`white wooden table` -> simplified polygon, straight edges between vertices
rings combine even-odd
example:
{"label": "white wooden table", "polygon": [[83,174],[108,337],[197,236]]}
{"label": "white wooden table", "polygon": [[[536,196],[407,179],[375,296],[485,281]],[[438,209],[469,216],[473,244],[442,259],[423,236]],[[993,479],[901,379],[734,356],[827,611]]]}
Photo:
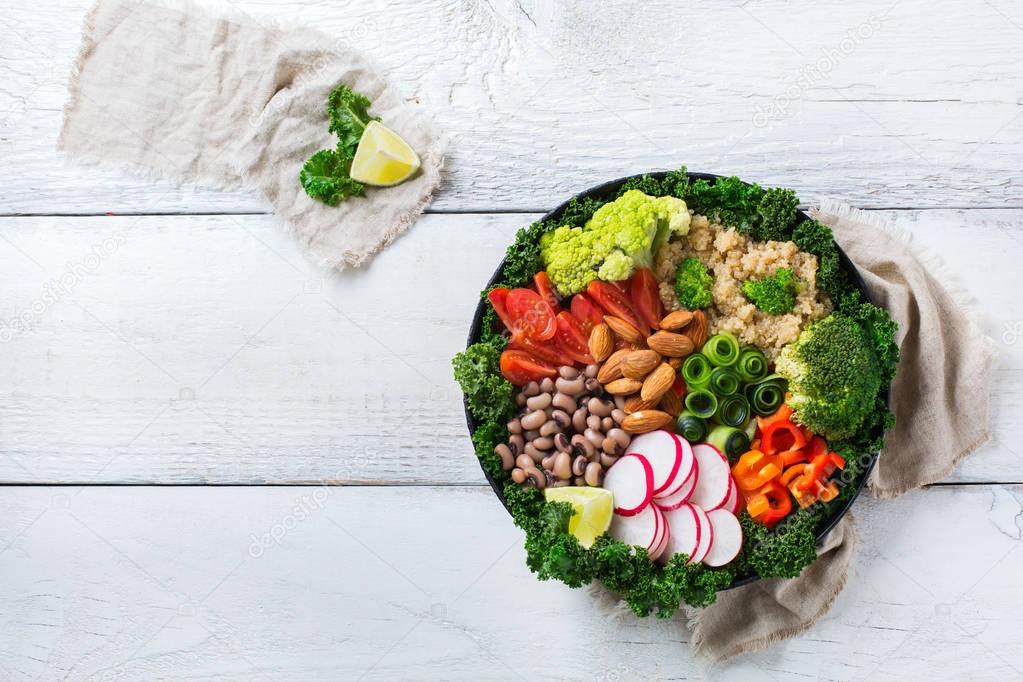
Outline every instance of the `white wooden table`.
{"label": "white wooden table", "polygon": [[[313,23],[367,51],[408,94],[423,99],[454,138],[446,181],[429,214],[366,269],[337,275],[312,268],[258,197],[181,188],[66,164],[54,150],[67,78],[87,0],[0,1],[0,667],[0,678],[435,679],[806,679],[1017,679],[1023,676],[1023,550],[1023,342],[1019,265],[1023,252],[1023,8],[1011,0],[870,0],[860,3],[757,0],[622,3],[461,0],[355,2],[238,0],[231,5],[255,16]],[[524,566],[521,539],[481,476],[466,435],[448,358],[462,346],[478,291],[516,229],[576,191],[614,176],[681,165],[796,188],[806,203],[828,196],[877,211],[935,250],[975,296],[984,327],[1003,348],[993,419],[995,438],[943,483],[890,502],[863,498],[855,505],[861,540],[847,588],[816,629],[764,653],[713,669],[693,657],[679,622],[600,618],[587,593],[536,581]]]}

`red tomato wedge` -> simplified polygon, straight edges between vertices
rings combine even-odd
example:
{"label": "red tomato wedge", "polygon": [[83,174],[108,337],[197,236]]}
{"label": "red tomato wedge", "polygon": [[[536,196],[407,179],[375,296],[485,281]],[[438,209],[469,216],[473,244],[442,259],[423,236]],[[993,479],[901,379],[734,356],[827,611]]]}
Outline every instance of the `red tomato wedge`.
{"label": "red tomato wedge", "polygon": [[513,333],[521,333],[536,340],[547,340],[553,338],[557,329],[554,312],[550,305],[536,292],[526,288],[517,288],[510,291],[505,300],[505,307],[512,324]]}
{"label": "red tomato wedge", "polygon": [[551,307],[553,311],[557,312],[561,310],[561,305],[548,274],[544,271],[540,271],[535,274],[533,280],[535,288],[538,293]]}
{"label": "red tomato wedge", "polygon": [[589,334],[595,326],[601,323],[603,319],[603,313],[597,305],[584,293],[578,293],[571,299],[570,308],[572,314],[581,324],[584,331]]}
{"label": "red tomato wedge", "polygon": [[546,377],[554,378],[558,374],[555,368],[520,350],[504,350],[501,355],[500,364],[502,375],[514,385],[523,386],[531,381],[539,381]]}
{"label": "red tomato wedge", "polygon": [[507,315],[506,302],[510,290],[506,288],[496,288],[487,293],[488,299],[492,305],[498,317],[509,331],[513,331],[511,318]]}
{"label": "red tomato wedge", "polygon": [[558,328],[555,338],[560,349],[573,358],[574,361],[584,364],[591,364],[595,362],[588,349],[588,334],[584,331],[581,323],[570,313],[563,311],[557,314],[557,324]]}
{"label": "red tomato wedge", "polygon": [[639,330],[644,330],[646,326],[639,318],[628,299],[617,285],[599,280],[593,280],[588,284],[586,293],[608,314],[621,318]]}
{"label": "red tomato wedge", "polygon": [[651,270],[647,268],[637,268],[628,281],[629,297],[636,312],[641,319],[649,328],[657,329],[663,316],[663,309],[659,292],[659,286],[656,278]]}
{"label": "red tomato wedge", "polygon": [[509,345],[510,349],[524,351],[542,361],[555,366],[572,365],[576,363],[575,358],[566,352],[558,342],[556,338],[546,341],[537,341],[524,336],[512,341]]}

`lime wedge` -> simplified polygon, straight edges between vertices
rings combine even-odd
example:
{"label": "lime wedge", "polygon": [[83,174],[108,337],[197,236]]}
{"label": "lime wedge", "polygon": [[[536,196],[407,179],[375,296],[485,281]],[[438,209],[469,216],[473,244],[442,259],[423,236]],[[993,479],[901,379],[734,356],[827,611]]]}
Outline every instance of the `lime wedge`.
{"label": "lime wedge", "polygon": [[390,186],[398,184],[410,178],[420,167],[420,159],[414,150],[396,133],[377,121],[371,121],[363,132],[349,173],[353,179],[368,185],[379,186]]}
{"label": "lime wedge", "polygon": [[568,502],[572,505],[575,512],[569,523],[569,531],[585,549],[591,547],[597,538],[606,532],[612,520],[614,507],[613,494],[607,489],[591,487],[561,487],[559,488],[546,488],[545,493],[547,501]]}

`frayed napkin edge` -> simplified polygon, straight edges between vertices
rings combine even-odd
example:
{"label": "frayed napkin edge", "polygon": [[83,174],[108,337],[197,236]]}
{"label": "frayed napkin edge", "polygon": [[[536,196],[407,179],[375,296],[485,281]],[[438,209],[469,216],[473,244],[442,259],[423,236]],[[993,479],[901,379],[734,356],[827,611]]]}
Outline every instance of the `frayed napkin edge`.
{"label": "frayed napkin edge", "polygon": [[[823,215],[867,225],[902,243],[934,278],[964,314],[971,334],[982,340],[985,352],[984,360],[997,363],[1001,351],[994,340],[982,330],[978,301],[961,282],[958,275],[949,268],[943,258],[926,245],[917,240],[911,231],[897,227],[879,215],[855,208],[835,199],[822,199],[817,207],[812,207],[809,212],[813,218],[818,219]],[[948,466],[942,469],[934,480],[939,481],[952,474],[961,461],[981,447],[992,440],[990,429],[986,429],[984,434],[973,443],[954,456]],[[892,499],[918,487],[883,489],[876,487],[873,476],[867,484],[871,494],[880,499]]]}

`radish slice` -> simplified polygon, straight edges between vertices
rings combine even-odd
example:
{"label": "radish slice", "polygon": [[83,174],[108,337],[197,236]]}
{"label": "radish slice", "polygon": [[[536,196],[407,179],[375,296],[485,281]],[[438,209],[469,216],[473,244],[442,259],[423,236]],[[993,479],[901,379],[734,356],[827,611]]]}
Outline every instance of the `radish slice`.
{"label": "radish slice", "polygon": [[635,545],[646,549],[652,547],[658,539],[659,525],[660,521],[663,517],[656,508],[649,506],[632,516],[614,515],[609,531],[610,535],[628,545]]}
{"label": "radish slice", "polygon": [[711,567],[723,566],[731,562],[738,554],[742,546],[743,535],[739,521],[731,512],[725,509],[718,509],[707,513],[713,532],[713,541],[709,551],[703,559],[703,563]]}
{"label": "radish slice", "polygon": [[[725,509],[730,510],[735,503],[735,498],[738,493],[736,484],[733,477],[729,475],[728,484],[728,494],[725,499],[716,509]],[[711,511],[711,508],[706,511]]]}
{"label": "radish slice", "polygon": [[724,505],[728,498],[731,475],[727,460],[722,457],[717,449],[705,444],[699,444],[693,447],[698,467],[699,475],[695,489],[689,502],[705,509],[714,509]]}
{"label": "radish slice", "polygon": [[682,446],[671,433],[665,430],[657,430],[633,438],[626,454],[639,454],[645,457],[650,464],[653,474],[653,494],[655,495],[663,491],[674,482],[682,461]]}
{"label": "radish slice", "polygon": [[680,437],[675,434],[671,434],[677,443],[680,449],[681,459],[679,467],[673,479],[667,483],[665,487],[659,491],[655,491],[655,497],[672,495],[677,492],[685,485],[689,482],[694,470],[696,466],[696,461],[692,447],[688,441]]}
{"label": "radish slice", "polygon": [[653,488],[653,472],[650,464],[644,455],[634,453],[623,456],[609,468],[605,476],[603,487],[611,491],[614,497],[615,513],[624,516],[632,516],[638,514],[646,508],[651,500]]}
{"label": "radish slice", "polygon": [[735,493],[732,505],[730,508],[733,514],[737,515],[741,512],[745,505],[745,499],[743,495],[738,492],[737,485],[734,489]]}
{"label": "radish slice", "polygon": [[670,527],[666,519],[664,519],[662,527],[663,530],[661,540],[655,548],[649,555],[650,559],[653,561],[659,560],[665,554],[670,542],[671,532]]}
{"label": "radish slice", "polygon": [[678,509],[666,512],[665,515],[668,525],[671,530],[667,549],[663,555],[668,560],[676,554],[683,554],[692,557],[696,554],[700,546],[702,529],[694,507],[684,503]]}
{"label": "radish slice", "polygon": [[714,539],[713,528],[706,512],[700,507],[696,505],[692,505],[694,511],[700,526],[699,545],[689,563],[697,563],[702,562],[712,548],[714,543]]}
{"label": "radish slice", "polygon": [[694,466],[689,476],[677,490],[677,491],[669,495],[663,496],[658,496],[653,499],[653,503],[664,511],[669,511],[677,509],[688,502],[691,495],[696,485],[698,477],[698,468],[695,464],[694,458]]}

